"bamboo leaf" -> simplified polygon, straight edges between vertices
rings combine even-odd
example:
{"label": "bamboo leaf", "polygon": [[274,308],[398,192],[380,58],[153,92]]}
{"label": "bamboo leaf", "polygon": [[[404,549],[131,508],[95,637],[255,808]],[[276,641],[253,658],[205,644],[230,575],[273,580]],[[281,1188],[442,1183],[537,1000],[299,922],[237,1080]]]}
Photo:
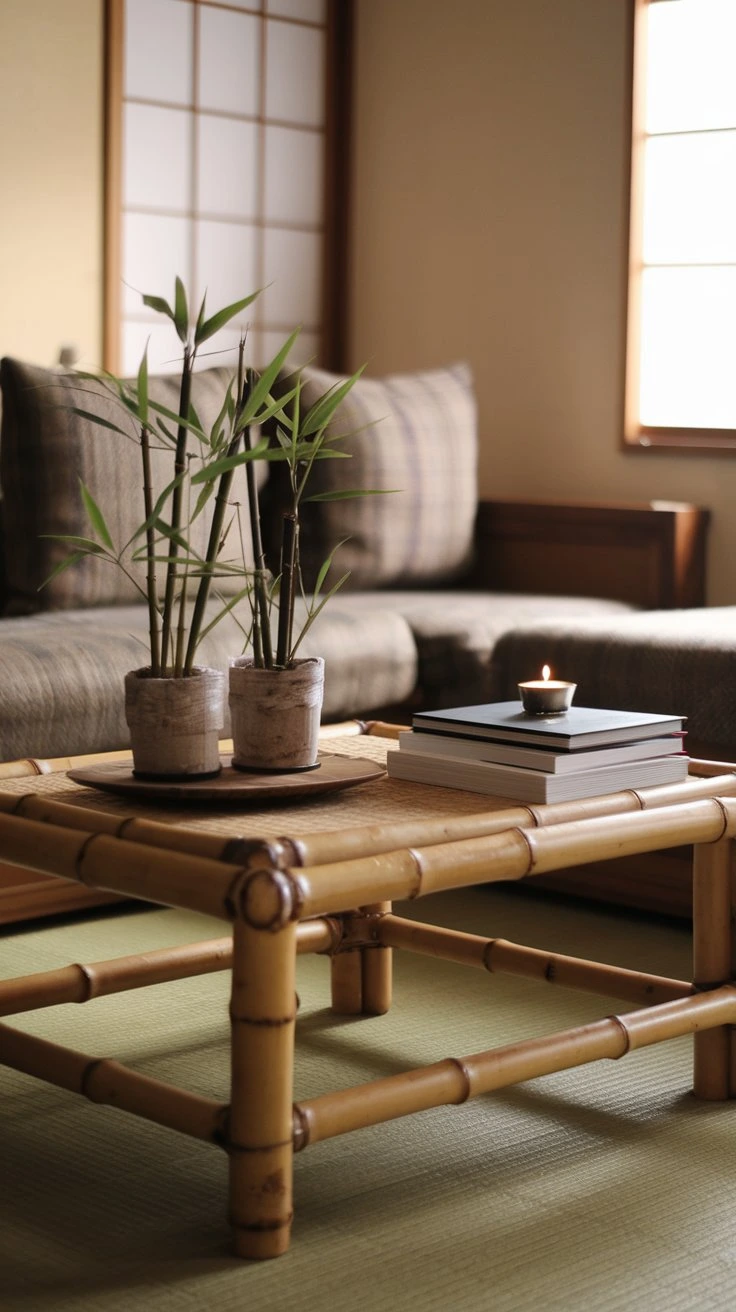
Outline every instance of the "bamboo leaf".
{"label": "bamboo leaf", "polygon": [[201,441],[206,443],[208,439],[206,434],[191,418],[187,417],[186,419],[162,404],[151,399],[149,402],[150,409],[172,422],[178,427],[182,425],[186,428]]}
{"label": "bamboo leaf", "polygon": [[174,322],[174,313],[166,300],[157,296],[143,295],[142,300],[144,305],[158,313],[164,314]]}
{"label": "bamboo leaf", "polygon": [[270,390],[292,348],[301,330],[297,328],[286,340],[274,358],[261,374],[251,392],[247,402],[241,414],[238,427],[240,431],[258,418],[261,406],[265,404],[271,405]]}
{"label": "bamboo leaf", "polygon": [[355,384],[363,373],[365,366],[363,366],[349,378],[334,386],[314,403],[304,418],[301,429],[301,436],[308,436],[326,427],[338,406]]}
{"label": "bamboo leaf", "polygon": [[189,328],[189,318],[186,292],[181,278],[177,276],[175,280],[175,291],[174,324],[178,335],[183,344],[187,343]]}
{"label": "bamboo leaf", "polygon": [[198,496],[192,516],[192,522],[196,519],[205,507],[210,498],[214,492],[214,480],[204,484]]}
{"label": "bamboo leaf", "polygon": [[264,458],[270,459],[268,439],[264,438],[250,451],[241,451],[231,456],[224,456],[209,463],[191,477],[191,483],[195,485],[216,480],[220,474],[256,459]]}
{"label": "bamboo leaf", "polygon": [[85,552],[78,552],[68,556],[58,563],[51,573],[39,586],[38,591],[47,585],[60,574],[83,559]]}
{"label": "bamboo leaf", "polygon": [[44,539],[48,539],[63,543],[75,547],[83,554],[108,554],[106,548],[96,541],[80,535],[42,534],[40,537]]}
{"label": "bamboo leaf", "polygon": [[73,413],[82,418],[90,421],[102,427],[118,433],[127,438],[131,437],[130,433],[125,431],[116,424],[106,419],[99,415],[76,406],[72,406],[63,408],[68,409]]}
{"label": "bamboo leaf", "polygon": [[91,493],[80,478],[79,482],[83,501],[87,515],[95,533],[105,546],[114,552],[114,545],[101,510],[93,498]]}
{"label": "bamboo leaf", "polygon": [[206,292],[203,296],[195,328],[194,341],[196,346],[198,345],[201,339],[200,334],[205,321],[205,314]]}
{"label": "bamboo leaf", "polygon": [[329,491],[313,494],[302,499],[304,503],[309,502],[326,502],[343,500],[368,496],[393,494],[398,489],[346,489],[339,491]]}
{"label": "bamboo leaf", "polygon": [[236,315],[253,302],[260,293],[260,290],[220,310],[200,325],[198,323],[195,335],[195,346],[198,346],[211,337],[224,326]]}

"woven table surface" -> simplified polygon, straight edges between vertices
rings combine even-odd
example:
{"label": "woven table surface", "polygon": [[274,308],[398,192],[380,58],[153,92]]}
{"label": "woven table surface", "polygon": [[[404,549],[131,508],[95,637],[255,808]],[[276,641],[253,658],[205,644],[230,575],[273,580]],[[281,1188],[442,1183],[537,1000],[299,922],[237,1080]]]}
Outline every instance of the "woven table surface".
{"label": "woven table surface", "polygon": [[[210,804],[185,806],[126,798],[74,783],[64,772],[0,780],[0,793],[11,793],[19,796],[34,793],[97,811],[103,811],[124,817],[131,815],[196,829],[237,836],[289,837],[392,822],[476,814],[513,807],[515,803],[448,788],[441,788],[384,777],[334,794],[279,802],[230,805],[216,810]],[[387,750],[396,749],[396,741],[368,735],[335,737],[325,743],[324,750],[385,764]]]}

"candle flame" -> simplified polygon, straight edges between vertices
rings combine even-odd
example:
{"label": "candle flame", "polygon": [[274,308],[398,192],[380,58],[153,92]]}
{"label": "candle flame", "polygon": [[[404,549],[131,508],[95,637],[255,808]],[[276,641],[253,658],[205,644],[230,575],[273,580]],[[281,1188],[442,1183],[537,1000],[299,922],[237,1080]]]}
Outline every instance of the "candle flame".
{"label": "candle flame", "polygon": [[551,672],[549,665],[545,664],[542,671],[542,679],[547,682],[550,678]]}

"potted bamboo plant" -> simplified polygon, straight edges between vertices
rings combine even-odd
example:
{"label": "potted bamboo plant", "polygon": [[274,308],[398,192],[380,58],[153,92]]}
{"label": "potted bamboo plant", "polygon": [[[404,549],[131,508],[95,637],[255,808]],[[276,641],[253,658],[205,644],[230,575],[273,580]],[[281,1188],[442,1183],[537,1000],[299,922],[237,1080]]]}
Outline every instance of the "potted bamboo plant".
{"label": "potted bamboo plant", "polygon": [[[316,461],[344,454],[333,445],[346,435],[336,435],[330,428],[336,409],[363,371],[334,386],[305,411],[301,404],[301,380],[298,374],[272,419],[274,434],[267,458],[284,463],[288,472],[288,503],[281,512],[279,560],[274,574],[269,571],[264,555],[254,465],[247,466],[253,556],[255,564],[248,591],[252,620],[251,653],[233,661],[229,674],[229,696],[234,747],[233,765],[239,769],[276,770],[309,769],[317,764],[318,734],[324,685],[324,660],[320,657],[300,658],[297,654],[304,637],[323,607],[348,578],[346,572],[322,595],[322,590],[339,543],[321,564],[311,596],[303,586],[300,552],[300,513],[302,505],[311,501],[369,495],[367,490],[343,490],[338,493],[308,494],[309,477]],[[304,599],[305,617],[301,625],[294,624],[297,597]]]}
{"label": "potted bamboo plant", "polygon": [[[258,729],[259,738],[282,738],[277,722],[295,723],[292,683],[303,681],[304,670],[319,672],[318,687],[309,694],[312,720],[320,721],[323,661],[299,662],[297,648],[324,604],[345,581],[345,574],[322,597],[320,593],[334,553],[325,561],[312,596],[303,591],[299,558],[299,511],[314,462],[334,454],[328,426],[336,408],[359,374],[324,396],[306,413],[301,415],[299,375],[274,398],[273,390],[299,331],[292,333],[261,373],[245,366],[245,344],[241,340],[237,367],[225,389],[219,414],[209,432],[203,428],[191,402],[193,367],[200,347],[255,299],[256,292],[207,317],[204,300],[192,325],[184,283],[177,277],[173,305],[161,297],[144,295],[143,303],[172,322],[183,347],[177,414],[150,397],[146,352],[135,380],[127,381],[110,374],[80,376],[103,384],[117,400],[126,419],[135,423],[142,467],[143,519],[130,540],[116,545],[92,489],[79,483],[91,535],[58,537],[70,549],[51,577],[92,553],[126,571],[147,603],[150,662],[125,676],[125,703],[136,775],[149,778],[214,776],[221,769],[218,745],[225,724],[225,672],[197,665],[196,654],[201,640],[219,620],[244,608],[248,619],[240,624],[253,655],[234,662],[231,672],[231,702],[236,740],[234,763],[246,768],[272,764],[280,769],[314,764],[317,746],[288,757],[281,747],[272,763],[255,758],[243,726],[243,683],[251,668],[269,682],[278,677],[276,693],[269,695],[268,730]],[[286,461],[293,496],[284,516],[281,566],[269,572],[263,551],[256,461]],[[231,499],[233,476],[240,465],[246,468],[253,564],[248,564],[240,509]],[[162,489],[153,484],[151,452],[162,447],[171,455],[170,479]],[[129,439],[124,427],[85,408],[73,407],[78,415]],[[210,517],[205,550],[195,549],[193,527],[206,508]],[[294,617],[297,594],[305,596],[305,618],[297,630]],[[217,582],[236,583],[234,595],[222,597]],[[145,568],[145,582],[138,582],[131,567]],[[277,717],[274,707],[286,704],[286,711]]]}

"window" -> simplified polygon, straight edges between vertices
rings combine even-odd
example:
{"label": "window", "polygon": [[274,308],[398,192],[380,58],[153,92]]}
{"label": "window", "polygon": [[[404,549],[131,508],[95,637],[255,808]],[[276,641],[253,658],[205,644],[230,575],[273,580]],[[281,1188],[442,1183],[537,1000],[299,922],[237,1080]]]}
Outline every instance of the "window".
{"label": "window", "polygon": [[244,315],[213,338],[200,365],[232,361],[242,331],[248,327],[249,361],[257,365],[271,358],[293,327],[303,326],[292,362],[312,358],[336,368],[338,306],[335,299],[344,247],[344,205],[338,185],[345,130],[347,7],[323,0],[107,0],[108,88],[105,357],[107,366],[127,374],[135,372],[147,340],[151,369],[176,368],[180,348],[174,330],[142,305],[141,291],[172,298],[175,275],[181,276],[196,306],[205,294],[211,312],[259,288],[266,289]]}
{"label": "window", "polygon": [[635,0],[632,182],[625,439],[637,446],[736,447],[736,80],[733,61],[736,50],[736,3],[732,0]]}

